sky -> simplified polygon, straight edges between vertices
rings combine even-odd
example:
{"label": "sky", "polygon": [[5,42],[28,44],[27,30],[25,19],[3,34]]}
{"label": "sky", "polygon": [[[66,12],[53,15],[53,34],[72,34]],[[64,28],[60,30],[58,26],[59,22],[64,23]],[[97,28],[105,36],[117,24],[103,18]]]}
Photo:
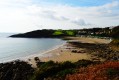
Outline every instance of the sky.
{"label": "sky", "polygon": [[119,0],[0,0],[0,32],[19,32],[21,33],[35,30],[40,29],[80,29],[85,28],[100,27],[104,27],[115,26],[119,25]]}

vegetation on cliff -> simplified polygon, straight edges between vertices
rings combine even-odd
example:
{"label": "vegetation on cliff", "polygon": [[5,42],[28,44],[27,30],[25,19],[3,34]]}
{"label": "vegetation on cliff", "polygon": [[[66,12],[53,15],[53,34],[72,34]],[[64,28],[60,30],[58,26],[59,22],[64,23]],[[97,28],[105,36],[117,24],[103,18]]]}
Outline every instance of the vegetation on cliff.
{"label": "vegetation on cliff", "polygon": [[80,60],[74,63],[68,61],[60,63],[51,61],[49,61],[45,63],[41,64],[39,63],[37,64],[38,66],[37,70],[35,71],[33,76],[32,76],[30,80],[45,80],[43,79],[48,80],[65,80],[66,75],[71,74],[72,74],[76,73],[78,68],[85,67],[89,66],[87,65],[96,64],[100,62],[95,62],[88,60]]}
{"label": "vegetation on cliff", "polygon": [[9,36],[11,37],[20,37],[33,38],[55,38],[67,36],[74,36],[78,33],[77,32],[76,30],[49,30],[43,29],[45,30],[37,30],[25,33],[21,34],[17,34]]}
{"label": "vegetation on cliff", "polygon": [[29,80],[30,76],[33,75],[34,70],[31,66],[31,65],[26,62],[17,60],[17,61],[5,63],[0,63],[0,80]]}
{"label": "vegetation on cliff", "polygon": [[80,60],[76,62],[73,63],[68,61],[60,63],[51,61],[45,62],[37,62],[37,67],[36,69],[31,67],[32,66],[23,61],[19,61],[20,60],[16,61],[2,64],[4,63],[1,63],[0,66],[0,80],[45,80],[43,79],[48,80],[90,80],[119,80],[119,61],[111,61],[101,62],[86,60]]}
{"label": "vegetation on cliff", "polygon": [[119,80],[119,61],[114,62],[116,61],[112,62],[114,61],[108,61],[100,64],[94,65],[89,66],[85,68],[80,68],[77,73],[70,75],[72,74],[67,75],[65,80]]}

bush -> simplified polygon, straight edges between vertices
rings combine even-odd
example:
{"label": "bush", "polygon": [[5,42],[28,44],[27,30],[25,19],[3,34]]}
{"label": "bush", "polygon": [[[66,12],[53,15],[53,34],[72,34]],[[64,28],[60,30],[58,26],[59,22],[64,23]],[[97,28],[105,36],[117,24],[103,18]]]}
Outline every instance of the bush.
{"label": "bush", "polygon": [[31,66],[31,65],[26,62],[17,60],[17,61],[6,63],[1,63],[0,66],[0,80],[28,80],[29,79],[31,75],[33,75],[34,70]]}
{"label": "bush", "polygon": [[75,63],[76,67],[79,67],[77,68],[82,67],[87,67],[89,65],[93,64],[95,62],[88,60],[80,60],[76,62]]}
{"label": "bush", "polygon": [[57,77],[61,77],[66,78],[64,77],[68,74],[72,74],[76,72],[76,70],[74,69],[66,69],[57,73]]}
{"label": "bush", "polygon": [[49,61],[43,64],[41,64],[41,67],[40,65],[37,71],[36,71],[31,80],[43,80],[45,78],[51,77],[55,77],[59,75],[65,76],[65,75],[69,73],[73,73],[73,70],[70,68],[74,68],[76,66],[74,64],[68,61],[61,63],[56,63],[52,61]]}
{"label": "bush", "polygon": [[35,61],[39,61],[40,63],[40,61],[39,57],[35,57],[34,59]]}
{"label": "bush", "polygon": [[58,64],[53,61],[49,61],[47,62],[46,62],[40,66],[40,68],[44,68],[43,69],[48,67],[57,65]]}
{"label": "bush", "polygon": [[116,69],[111,68],[107,69],[107,75],[111,76],[118,75],[119,75],[119,70],[117,69]]}
{"label": "bush", "polygon": [[118,72],[119,66],[119,61],[108,61],[110,62],[105,62],[101,64],[93,65],[89,66],[85,68],[80,68],[78,73],[71,75],[67,75],[65,80],[119,80],[118,77],[119,79],[118,75],[119,77],[119,70]]}
{"label": "bush", "polygon": [[119,46],[119,39],[114,39],[110,44],[112,45]]}
{"label": "bush", "polygon": [[75,67],[75,64],[70,62],[71,61],[65,61],[67,62],[60,63],[60,66],[62,69],[73,68]]}
{"label": "bush", "polygon": [[83,67],[81,66],[85,67],[93,63],[94,62],[92,62],[88,60],[79,60],[78,62],[74,63],[68,61],[60,63],[56,63],[52,61],[49,61],[42,64],[38,67],[38,69],[33,76],[31,80],[43,80],[44,78],[47,79],[47,78],[51,80],[55,80],[54,79],[56,80],[60,78],[60,80],[64,80],[65,76],[68,74],[72,74],[76,72],[77,68],[76,67],[78,66]]}

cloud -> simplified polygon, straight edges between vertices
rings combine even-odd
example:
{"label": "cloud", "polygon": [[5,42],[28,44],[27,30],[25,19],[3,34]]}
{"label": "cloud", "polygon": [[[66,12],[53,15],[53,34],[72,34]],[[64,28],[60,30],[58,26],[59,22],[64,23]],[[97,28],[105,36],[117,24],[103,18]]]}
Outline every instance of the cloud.
{"label": "cloud", "polygon": [[[70,19],[62,15],[58,15],[59,11],[58,12],[54,10],[53,10],[50,8],[51,9],[44,7],[34,5],[26,7],[28,8],[28,13],[26,14],[33,15],[39,17],[39,16],[42,17],[53,20],[59,20],[57,21],[64,20],[68,20]],[[53,5],[53,7],[54,7],[54,6]]]}
{"label": "cloud", "polygon": [[78,19],[71,21],[71,22],[80,26],[91,26],[92,25],[93,26],[95,24],[87,23],[83,20],[85,19]]}
{"label": "cloud", "polygon": [[52,11],[44,11],[42,15],[43,16],[52,20],[58,20],[59,21],[64,20],[62,21],[67,20],[68,20],[70,19],[60,15],[56,15],[58,14]]}
{"label": "cloud", "polygon": [[109,3],[102,6],[102,7],[106,8],[110,8],[117,7],[119,6],[119,2],[118,1],[114,1],[111,3]]}
{"label": "cloud", "polygon": [[113,1],[112,3],[108,3],[104,5],[95,7],[90,7],[89,10],[92,10],[90,11],[94,12],[93,15],[94,17],[94,15],[99,17],[103,16],[101,17],[108,17],[106,16],[110,17],[115,16],[117,15],[114,15],[118,13],[114,11],[119,11],[118,8],[119,10],[119,2],[117,1]]}
{"label": "cloud", "polygon": [[27,4],[33,3],[32,2],[32,0],[0,0],[0,6],[5,7],[14,7],[27,6]]}
{"label": "cloud", "polygon": [[[35,4],[34,5],[33,0],[0,0],[0,25],[1,31],[10,31],[10,30],[14,32],[24,32],[32,30],[46,28],[46,29],[50,28],[57,29],[61,28],[64,29],[72,29],[76,28],[80,29],[80,28],[100,26],[102,27],[107,26],[118,25],[119,19],[119,1],[113,1],[110,3],[105,4],[100,6],[93,6],[85,7],[77,6],[63,5],[59,4],[51,5],[40,5],[40,3]],[[39,27],[34,25],[42,25],[42,28],[41,26]],[[6,30],[7,29],[9,30]]]}

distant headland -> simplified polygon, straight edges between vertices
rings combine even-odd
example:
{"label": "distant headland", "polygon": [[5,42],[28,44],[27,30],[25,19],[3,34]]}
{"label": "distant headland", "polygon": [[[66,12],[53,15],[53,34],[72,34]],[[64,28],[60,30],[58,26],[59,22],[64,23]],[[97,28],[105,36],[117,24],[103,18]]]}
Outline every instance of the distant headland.
{"label": "distant headland", "polygon": [[9,36],[11,37],[19,37],[32,38],[57,38],[67,36],[75,36],[77,32],[77,30],[56,30],[48,29],[45,29],[41,30],[37,30],[25,33],[21,34],[17,34]]}
{"label": "distant headland", "polygon": [[106,37],[119,38],[119,36],[117,36],[119,31],[117,30],[119,30],[119,26],[115,26],[113,27],[98,28],[95,28],[81,29],[65,30],[58,29],[58,30],[49,29],[37,30],[36,30],[24,33],[19,34],[15,34],[8,37],[15,37],[30,38],[59,38],[67,36],[87,36],[102,37]]}

